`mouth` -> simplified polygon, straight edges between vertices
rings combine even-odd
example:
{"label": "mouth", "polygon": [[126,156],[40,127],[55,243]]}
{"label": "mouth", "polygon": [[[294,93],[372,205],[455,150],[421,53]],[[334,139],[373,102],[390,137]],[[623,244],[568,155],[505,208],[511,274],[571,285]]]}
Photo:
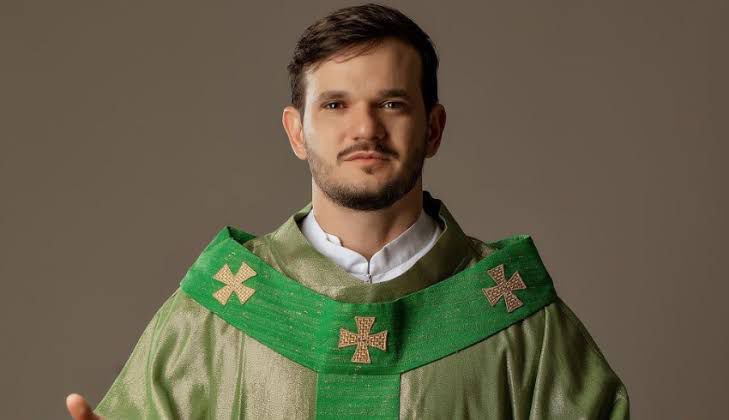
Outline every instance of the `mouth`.
{"label": "mouth", "polygon": [[372,152],[357,152],[348,156],[343,160],[348,161],[362,161],[369,162],[379,160],[388,160],[387,156],[378,153]]}

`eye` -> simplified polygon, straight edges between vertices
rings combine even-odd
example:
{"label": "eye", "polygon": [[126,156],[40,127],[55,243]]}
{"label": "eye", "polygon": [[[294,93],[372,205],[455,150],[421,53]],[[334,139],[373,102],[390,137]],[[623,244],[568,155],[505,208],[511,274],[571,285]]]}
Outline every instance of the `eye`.
{"label": "eye", "polygon": [[[341,103],[339,102],[328,102],[330,103],[325,103],[322,107],[325,109],[330,109],[332,110],[337,109],[336,105],[341,105]],[[333,105],[335,106],[332,106]]]}
{"label": "eye", "polygon": [[[388,101],[383,104],[385,108],[395,109],[402,108],[403,108],[405,104],[401,102],[397,101]],[[388,105],[392,105],[390,106],[388,108]]]}

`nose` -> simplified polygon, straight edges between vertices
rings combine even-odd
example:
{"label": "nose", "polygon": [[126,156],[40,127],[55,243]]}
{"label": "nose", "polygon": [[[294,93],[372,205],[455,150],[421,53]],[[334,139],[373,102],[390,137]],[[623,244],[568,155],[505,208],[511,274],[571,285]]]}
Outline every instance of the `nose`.
{"label": "nose", "polygon": [[364,105],[354,108],[350,114],[350,131],[354,140],[362,140],[366,141],[379,140],[383,138],[385,133],[384,126],[376,109],[372,109],[369,105]]}

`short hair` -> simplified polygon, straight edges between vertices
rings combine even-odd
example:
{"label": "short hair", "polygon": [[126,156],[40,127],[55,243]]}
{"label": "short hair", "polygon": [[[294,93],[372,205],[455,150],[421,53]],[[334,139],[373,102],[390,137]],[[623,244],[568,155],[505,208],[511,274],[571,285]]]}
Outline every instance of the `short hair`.
{"label": "short hair", "polygon": [[366,50],[377,45],[386,38],[395,38],[413,47],[419,53],[421,64],[421,89],[427,116],[438,101],[437,84],[437,72],[439,61],[434,45],[429,36],[413,21],[398,10],[379,4],[366,4],[339,9],[320,19],[308,27],[300,37],[293,52],[293,56],[287,67],[289,73],[292,105],[303,115],[305,104],[305,88],[304,73],[310,69],[314,69],[325,60],[338,53],[350,50]]}

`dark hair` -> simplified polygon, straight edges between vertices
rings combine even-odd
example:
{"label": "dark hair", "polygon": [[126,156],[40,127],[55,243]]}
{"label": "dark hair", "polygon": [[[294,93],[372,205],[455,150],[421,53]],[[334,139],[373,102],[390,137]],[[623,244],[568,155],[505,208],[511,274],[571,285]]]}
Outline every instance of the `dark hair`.
{"label": "dark hair", "polygon": [[431,39],[417,24],[398,10],[379,4],[371,3],[339,9],[317,21],[306,29],[298,41],[287,69],[289,73],[292,105],[303,114],[305,102],[305,92],[304,73],[311,68],[315,68],[326,59],[338,53],[350,50],[359,53],[377,45],[385,38],[392,37],[400,40],[414,47],[421,59],[421,89],[427,115],[438,101],[437,86],[437,71],[439,60]]}

